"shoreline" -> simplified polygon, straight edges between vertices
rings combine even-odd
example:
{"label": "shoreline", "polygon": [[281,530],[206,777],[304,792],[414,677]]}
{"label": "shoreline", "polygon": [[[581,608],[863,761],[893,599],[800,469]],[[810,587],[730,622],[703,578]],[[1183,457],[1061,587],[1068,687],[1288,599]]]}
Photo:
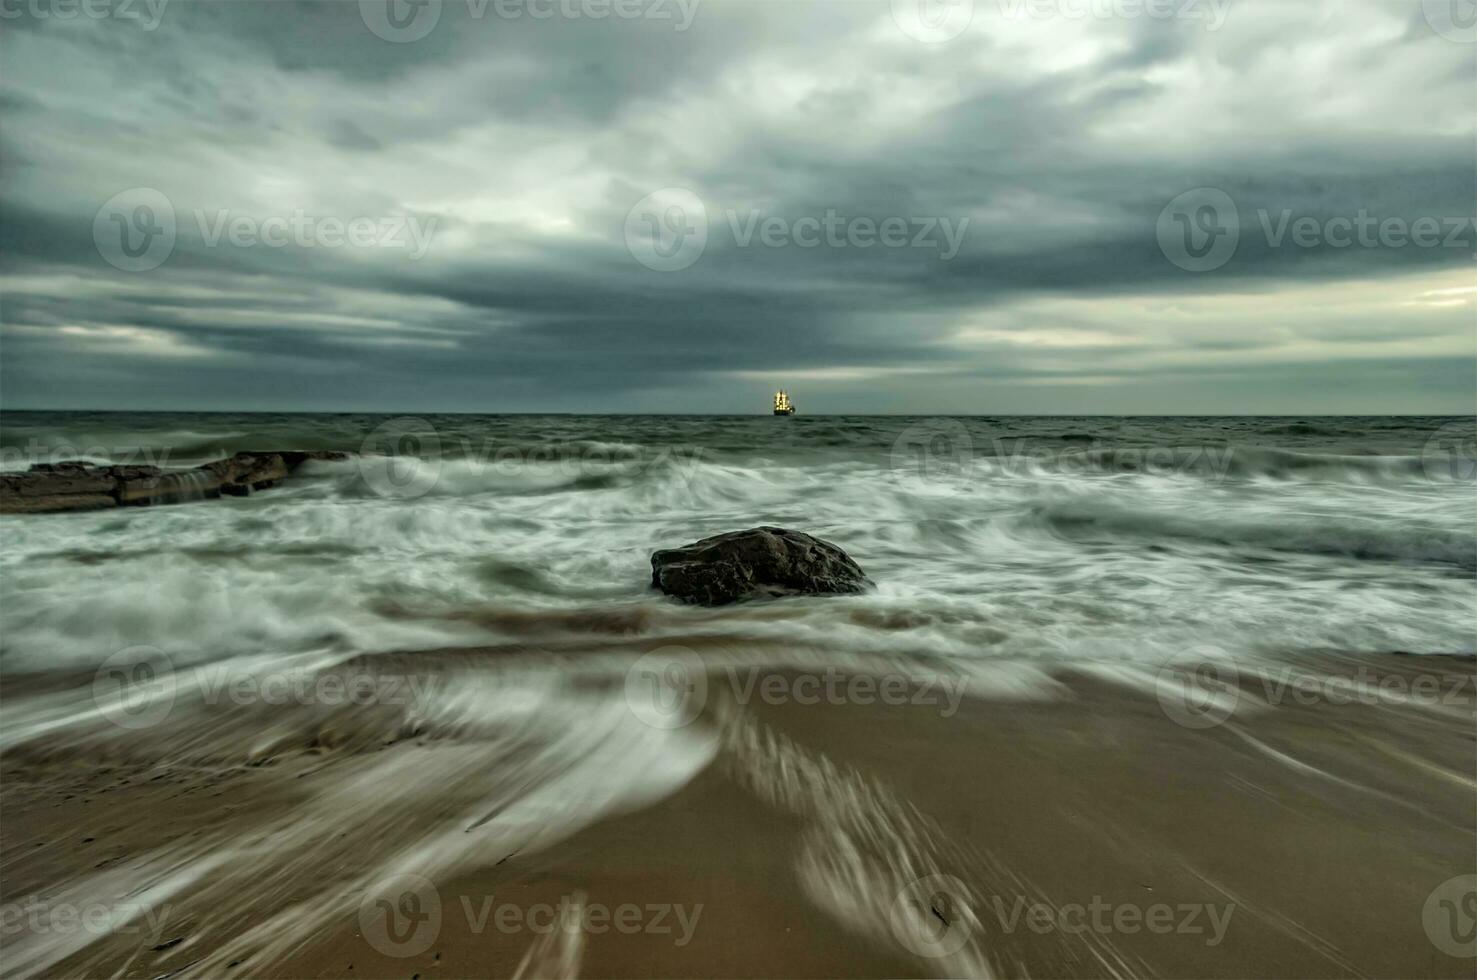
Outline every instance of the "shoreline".
{"label": "shoreline", "polygon": [[[383,704],[341,712],[343,725],[363,724],[363,737],[324,738],[335,722],[316,709],[229,709],[193,751],[178,744],[193,717],[140,733],[103,730],[1,753],[6,896],[157,895],[168,911],[157,933],[73,933],[70,952],[22,929],[6,944],[48,974],[215,975],[235,960],[245,976],[472,976],[848,976],[1469,976],[1471,963],[1436,949],[1422,907],[1442,882],[1472,870],[1474,811],[1473,663],[1468,658],[1356,656],[1319,659],[1324,677],[1374,670],[1385,684],[1427,677],[1463,694],[1455,704],[1289,703],[1235,714],[1203,730],[1176,724],[1148,689],[1083,670],[1056,669],[1053,698],[966,697],[947,718],[935,706],[737,702],[717,670],[700,717],[671,734],[670,754],[695,748],[697,762],[664,790],[572,822],[564,810],[516,812],[556,774],[532,757],[525,768],[457,731],[402,732]],[[396,873],[430,882],[440,908],[430,944],[410,954],[370,899]],[[458,689],[487,653],[359,657],[360,669],[393,669],[423,659]],[[907,888],[940,875],[946,927],[910,933]],[[275,718],[280,741],[256,757],[245,751]],[[388,797],[376,774],[423,774]],[[550,928],[577,901],[587,928]],[[347,787],[363,787],[362,810],[345,809]],[[772,669],[790,685],[816,671]],[[649,906],[669,907],[660,924]]]}

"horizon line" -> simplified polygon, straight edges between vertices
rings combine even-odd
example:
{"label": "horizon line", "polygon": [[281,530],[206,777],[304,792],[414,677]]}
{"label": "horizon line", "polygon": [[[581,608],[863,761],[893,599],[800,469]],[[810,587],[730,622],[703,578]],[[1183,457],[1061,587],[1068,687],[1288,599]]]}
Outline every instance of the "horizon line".
{"label": "horizon line", "polygon": [[[142,414],[320,415],[372,415],[389,416],[446,415],[476,417],[592,417],[615,418],[774,418],[770,412],[617,412],[561,411],[530,412],[498,411],[315,409],[170,409],[148,408],[108,409],[78,408],[9,408],[0,406],[0,414],[26,412],[45,413]],[[789,420],[813,418],[910,418],[925,417],[948,418],[1456,418],[1475,417],[1477,413],[1457,412],[1330,413],[1068,413],[875,412],[803,413],[784,417]]]}

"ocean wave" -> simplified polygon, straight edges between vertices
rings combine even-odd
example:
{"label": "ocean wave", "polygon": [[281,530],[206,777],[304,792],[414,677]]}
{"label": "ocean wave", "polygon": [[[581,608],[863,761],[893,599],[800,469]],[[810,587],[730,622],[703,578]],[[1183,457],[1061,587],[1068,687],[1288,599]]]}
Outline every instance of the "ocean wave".
{"label": "ocean wave", "polygon": [[1263,431],[1268,434],[1285,435],[1302,435],[1335,436],[1341,434],[1337,425],[1321,424],[1309,421],[1297,421],[1279,425],[1267,426]]}
{"label": "ocean wave", "polygon": [[[1440,421],[1398,421],[1400,436],[1357,437],[1376,423],[1314,420],[1336,435],[1299,434],[1281,445],[1247,445],[1299,420],[963,420],[974,454],[911,472],[893,452],[900,433],[929,420],[453,418],[435,418],[442,454],[309,462],[271,492],[198,504],[5,519],[8,546],[0,555],[1,656],[9,670],[83,669],[128,646],[150,644],[184,665],[237,656],[448,648],[502,641],[595,648],[636,637],[771,651],[776,644],[891,657],[945,657],[997,666],[1000,658],[1131,658],[1208,635],[1224,645],[1424,650],[1465,648],[1476,552],[1469,485],[1425,475],[1418,452]],[[880,584],[877,593],[853,599],[795,600],[716,613],[678,606],[649,590],[652,551],[759,523],[792,526],[837,542]],[[129,425],[90,418],[73,427],[30,424],[54,432],[127,433],[223,446],[359,448],[380,417],[188,417]]]}
{"label": "ocean wave", "polygon": [[210,432],[190,430],[140,431],[101,429],[70,433],[35,427],[7,426],[0,440],[0,471],[24,471],[34,464],[78,460],[102,465],[117,464],[152,465],[163,468],[222,458],[236,451],[235,442],[246,435],[241,432]]}
{"label": "ocean wave", "polygon": [[987,478],[993,475],[1046,476],[1065,474],[1082,476],[1135,474],[1163,477],[1187,477],[1209,481],[1252,480],[1337,482],[1364,484],[1408,484],[1419,481],[1445,482],[1438,467],[1429,472],[1419,456],[1330,454],[1238,445],[1121,445],[1044,449],[1027,445],[1000,445],[992,451],[982,451],[972,463],[947,460],[937,468],[936,482],[964,482],[975,477]]}
{"label": "ocean wave", "polygon": [[1346,480],[1360,482],[1395,481],[1405,482],[1426,477],[1421,458],[1416,456],[1364,456],[1310,453],[1268,448],[1236,447],[1231,452],[1229,473],[1237,476],[1288,479]]}
{"label": "ocean wave", "polygon": [[1215,517],[1142,509],[1135,510],[1108,501],[1077,500],[1043,504],[1032,508],[1029,518],[1070,539],[1081,540],[1109,535],[1116,538],[1148,542],[1172,539],[1230,548],[1258,548],[1274,551],[1336,556],[1365,560],[1434,562],[1450,564],[1466,570],[1477,570],[1477,534],[1410,520],[1402,522],[1378,522],[1356,517],[1270,515],[1264,519],[1225,515]]}

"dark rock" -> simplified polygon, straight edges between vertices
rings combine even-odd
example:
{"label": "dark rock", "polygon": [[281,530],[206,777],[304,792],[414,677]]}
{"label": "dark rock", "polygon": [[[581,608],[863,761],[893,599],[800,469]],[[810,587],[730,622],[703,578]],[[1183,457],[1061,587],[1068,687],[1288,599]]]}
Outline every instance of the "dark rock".
{"label": "dark rock", "polygon": [[711,606],[751,599],[798,595],[857,594],[873,586],[858,565],[838,546],[803,533],[776,527],[762,527],[709,537],[681,548],[657,551],[652,556],[652,586],[685,602]]}
{"label": "dark rock", "polygon": [[27,513],[42,513],[73,510],[89,510],[117,506],[112,494],[116,481],[108,468],[79,461],[67,461],[51,464],[35,464],[26,472],[0,475],[0,512]]}
{"label": "dark rock", "polygon": [[121,505],[142,505],[183,501],[217,495],[221,477],[207,466],[184,471],[165,472],[151,466],[120,466],[110,468],[117,479],[113,495]]}
{"label": "dark rock", "polygon": [[96,466],[79,460],[34,465],[25,473],[0,474],[0,513],[37,513],[93,509],[125,505],[146,505],[215,498],[223,494],[242,495],[280,485],[300,464],[312,460],[349,460],[348,453],[329,451],[288,451],[284,452],[247,452],[187,470],[166,472],[155,466],[139,465]]}
{"label": "dark rock", "polygon": [[8,474],[0,477],[0,491],[28,497],[51,496],[61,494],[84,494],[109,493],[115,482],[106,468],[100,468],[88,463],[74,461],[54,464],[37,464],[24,474]]}
{"label": "dark rock", "polygon": [[231,471],[227,479],[222,481],[221,491],[237,495],[245,495],[253,491],[265,489],[278,485],[288,477],[289,469],[281,454],[239,453],[230,460]]}
{"label": "dark rock", "polygon": [[13,494],[0,490],[0,513],[46,513],[103,509],[117,506],[117,500],[109,493]]}

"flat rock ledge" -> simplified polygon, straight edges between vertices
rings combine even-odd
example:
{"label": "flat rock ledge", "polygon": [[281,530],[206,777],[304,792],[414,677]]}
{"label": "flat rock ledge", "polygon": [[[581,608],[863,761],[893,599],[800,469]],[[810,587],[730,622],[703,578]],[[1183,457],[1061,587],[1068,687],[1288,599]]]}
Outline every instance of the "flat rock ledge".
{"label": "flat rock ledge", "polygon": [[183,471],[166,471],[150,465],[124,465],[102,466],[76,461],[34,465],[24,473],[0,474],[0,513],[47,513],[169,503],[218,498],[223,495],[242,496],[279,485],[294,470],[308,460],[344,460],[350,458],[348,453],[329,451],[278,451],[274,452],[242,452],[228,458]]}
{"label": "flat rock ledge", "polygon": [[862,570],[840,547],[804,533],[777,527],[766,526],[709,537],[680,548],[656,551],[651,558],[653,571],[652,586],[686,603],[713,606],[754,599],[804,595],[859,594],[874,586]]}

